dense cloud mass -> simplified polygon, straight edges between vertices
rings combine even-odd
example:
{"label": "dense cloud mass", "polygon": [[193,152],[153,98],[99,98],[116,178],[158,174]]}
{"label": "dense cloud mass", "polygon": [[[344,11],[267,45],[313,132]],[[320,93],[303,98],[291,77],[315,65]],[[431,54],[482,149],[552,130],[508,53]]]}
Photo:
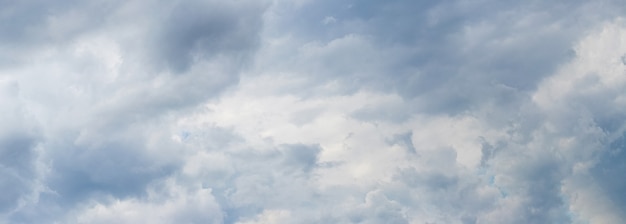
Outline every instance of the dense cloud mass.
{"label": "dense cloud mass", "polygon": [[462,1],[250,0],[220,1],[216,0],[52,1],[0,1],[0,211],[0,223],[457,223],[462,224],[497,223],[626,223],[626,73],[626,2],[618,0],[580,1]]}

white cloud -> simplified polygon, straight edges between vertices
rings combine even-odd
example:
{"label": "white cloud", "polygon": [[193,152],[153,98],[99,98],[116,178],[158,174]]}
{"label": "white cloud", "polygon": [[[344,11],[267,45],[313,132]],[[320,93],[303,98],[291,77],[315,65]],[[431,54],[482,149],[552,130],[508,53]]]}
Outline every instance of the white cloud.
{"label": "white cloud", "polygon": [[211,189],[186,189],[186,187],[176,186],[167,182],[164,187],[164,192],[150,190],[146,199],[141,200],[133,199],[119,200],[115,199],[105,204],[97,203],[88,206],[85,210],[80,212],[76,218],[69,218],[69,223],[141,223],[145,222],[154,223],[220,223],[223,219],[223,214],[220,207],[216,202],[212,194]]}
{"label": "white cloud", "polygon": [[621,156],[621,146],[613,144],[622,140],[626,125],[615,121],[622,120],[625,106],[620,104],[618,99],[624,95],[623,90],[626,86],[626,67],[620,62],[620,58],[626,51],[623,35],[626,29],[622,19],[618,19],[602,26],[593,34],[581,40],[576,49],[577,57],[571,62],[566,65],[555,75],[546,80],[532,98],[551,119],[546,124],[550,131],[557,134],[556,139],[562,143],[558,147],[569,166],[572,166],[571,176],[567,178],[563,186],[564,193],[569,197],[570,208],[582,222],[587,221],[594,223],[621,223],[625,218],[622,214],[623,199],[619,197],[614,197],[615,192],[603,185],[611,185],[610,181],[594,177],[599,175],[598,170],[614,169],[621,170],[601,155],[607,154],[611,157]]}

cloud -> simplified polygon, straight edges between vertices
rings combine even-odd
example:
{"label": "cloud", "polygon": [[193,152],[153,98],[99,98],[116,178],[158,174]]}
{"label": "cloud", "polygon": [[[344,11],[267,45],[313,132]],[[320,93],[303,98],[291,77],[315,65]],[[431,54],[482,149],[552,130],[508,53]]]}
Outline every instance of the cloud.
{"label": "cloud", "polygon": [[[267,73],[269,68],[274,73],[301,74],[312,80],[309,84],[301,87],[318,93],[317,88],[338,81],[343,88],[332,92],[340,94],[350,94],[362,88],[384,91],[394,91],[407,98],[416,98],[420,100],[419,111],[458,113],[480,104],[491,101],[510,102],[511,94],[503,94],[501,88],[505,87],[518,91],[528,92],[534,90],[539,82],[572,57],[571,47],[591,26],[617,14],[610,8],[611,2],[604,4],[565,3],[547,4],[542,3],[520,4],[496,3],[489,1],[470,3],[451,1],[443,3],[409,3],[405,1],[367,2],[344,1],[332,4],[324,1],[316,1],[293,9],[292,13],[284,13],[284,20],[273,19],[268,25],[272,31],[266,51],[261,50],[263,69],[257,73]],[[311,22],[321,20],[330,14],[339,22],[331,28]],[[604,17],[596,17],[587,12],[596,10],[604,11]],[[475,86],[483,86],[478,91]]]}
{"label": "cloud", "polygon": [[[3,184],[10,193],[2,201],[3,220],[7,222],[34,223],[44,220],[60,220],[84,203],[114,198],[133,204],[137,197],[147,197],[146,190],[151,183],[176,173],[183,163],[177,143],[171,139],[172,124],[180,114],[217,95],[238,80],[238,74],[248,62],[258,42],[261,17],[266,3],[179,2],[164,4],[158,1],[72,3],[68,0],[52,4],[28,1],[17,3],[5,2],[2,15],[3,25],[0,30],[3,34],[3,57],[15,52],[14,60],[3,65],[1,73],[3,95],[3,127],[1,137],[3,160]],[[220,14],[206,16],[203,12],[208,8]]]}
{"label": "cloud", "polygon": [[41,135],[40,128],[33,120],[32,114],[29,114],[22,99],[20,99],[20,86],[13,81],[0,79],[0,110],[3,115],[0,119],[3,125],[0,128],[0,165],[1,169],[0,176],[0,184],[6,192],[0,199],[0,212],[7,213],[19,208],[23,202],[22,199],[31,196],[31,192],[36,190],[37,186],[36,179],[38,176],[38,167],[35,163],[38,151],[38,145],[43,139]]}
{"label": "cloud", "polygon": [[622,197],[625,185],[618,177],[626,169],[622,164],[626,126],[622,122],[625,112],[624,40],[625,24],[617,1],[558,1],[554,2],[450,1],[439,2],[385,1],[175,1],[142,0],[130,2],[112,1],[0,2],[0,114],[0,185],[7,193],[0,197],[0,223],[356,223],[623,223],[626,198]]}
{"label": "cloud", "polygon": [[258,17],[264,7],[262,1],[252,1],[233,3],[227,3],[215,1],[192,1],[175,3],[166,18],[153,47],[161,60],[157,59],[157,63],[162,63],[175,72],[185,71],[196,60],[224,55],[235,55],[243,59],[250,48],[254,47],[257,42],[257,34],[260,30],[261,21]]}
{"label": "cloud", "polygon": [[[624,30],[623,19],[618,19],[610,23],[603,24],[596,33],[585,38],[581,42],[576,48],[577,58],[562,69],[559,73],[547,80],[540,90],[534,95],[534,99],[551,118],[551,122],[546,125],[559,133],[564,150],[568,150],[565,158],[573,167],[571,176],[564,186],[572,202],[572,210],[579,212],[580,216],[593,222],[619,222],[624,219],[621,209],[624,199],[615,191],[621,184],[608,179],[607,175],[612,172],[619,172],[622,168],[614,163],[615,159],[620,158],[622,149],[621,144],[624,132],[624,125],[616,121],[621,120],[622,102],[623,95],[618,89],[623,88],[624,84],[623,72],[624,66],[620,61],[620,56],[625,50],[622,46],[621,34]],[[615,209],[607,207],[605,211],[595,210],[592,206],[605,207],[601,204],[612,204]],[[580,181],[591,183],[587,186],[582,186]],[[593,195],[598,199],[589,199],[589,195]],[[607,43],[615,43],[608,47]]]}
{"label": "cloud", "polygon": [[73,223],[135,223],[140,222],[163,223],[183,222],[188,223],[202,223],[206,222],[213,223],[221,222],[222,218],[222,213],[220,208],[213,197],[210,189],[197,189],[194,191],[190,191],[179,186],[173,186],[165,182],[163,187],[165,192],[158,191],[151,191],[147,199],[142,200],[130,199],[121,201],[115,200],[109,203],[92,205],[76,217],[68,219]]}

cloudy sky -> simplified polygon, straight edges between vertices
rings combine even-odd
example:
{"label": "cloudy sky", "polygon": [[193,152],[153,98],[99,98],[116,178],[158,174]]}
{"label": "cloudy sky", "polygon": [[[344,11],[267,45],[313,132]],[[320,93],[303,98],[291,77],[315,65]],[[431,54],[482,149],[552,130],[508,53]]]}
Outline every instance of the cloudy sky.
{"label": "cloudy sky", "polygon": [[626,223],[626,13],[624,0],[577,1],[426,0],[131,0],[56,0],[0,1],[0,223],[229,223],[250,224],[273,223],[433,223],[446,224],[527,223]]}

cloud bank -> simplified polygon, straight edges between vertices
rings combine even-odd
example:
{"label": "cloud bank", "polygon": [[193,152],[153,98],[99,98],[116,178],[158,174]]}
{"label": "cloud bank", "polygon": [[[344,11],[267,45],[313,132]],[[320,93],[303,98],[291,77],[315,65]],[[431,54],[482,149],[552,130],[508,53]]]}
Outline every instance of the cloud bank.
{"label": "cloud bank", "polygon": [[125,1],[0,1],[0,165],[0,223],[518,223],[626,223],[626,182],[620,178],[626,170],[626,91],[626,23],[620,1],[470,1],[311,1],[305,0],[171,1],[149,0]]}

